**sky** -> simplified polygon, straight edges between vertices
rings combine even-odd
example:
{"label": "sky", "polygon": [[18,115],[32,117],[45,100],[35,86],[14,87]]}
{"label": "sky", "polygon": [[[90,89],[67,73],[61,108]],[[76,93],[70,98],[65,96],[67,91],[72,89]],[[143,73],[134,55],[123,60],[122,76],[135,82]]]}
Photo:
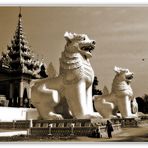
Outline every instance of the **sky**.
{"label": "sky", "polygon": [[[90,38],[96,40],[96,47],[93,52],[93,56],[91,59],[91,63],[99,82],[98,88],[102,90],[105,85],[106,85],[110,91],[115,72],[114,73],[113,69],[115,65],[120,67],[127,68],[134,73],[134,78],[131,84],[136,98],[138,96],[143,96],[144,94],[148,94],[148,7],[136,7],[122,6],[115,7],[111,6],[83,7],[51,7],[22,7],[22,12],[23,26],[26,37],[29,44],[36,55],[39,55],[39,60],[43,57],[46,64],[52,62],[58,73],[59,65],[59,59],[64,48],[66,42],[64,36],[65,31],[73,32],[78,33],[83,33],[87,34]],[[5,51],[8,44],[10,44],[12,38],[15,32],[18,20],[19,7],[0,7],[0,52]]]}

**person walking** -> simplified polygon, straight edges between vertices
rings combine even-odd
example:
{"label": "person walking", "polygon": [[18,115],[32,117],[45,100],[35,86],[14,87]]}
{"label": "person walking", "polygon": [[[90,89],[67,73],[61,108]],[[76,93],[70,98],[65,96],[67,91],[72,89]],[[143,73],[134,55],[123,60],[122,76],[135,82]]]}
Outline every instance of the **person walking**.
{"label": "person walking", "polygon": [[113,127],[111,122],[108,120],[107,119],[106,129],[108,136],[108,138],[112,138]]}

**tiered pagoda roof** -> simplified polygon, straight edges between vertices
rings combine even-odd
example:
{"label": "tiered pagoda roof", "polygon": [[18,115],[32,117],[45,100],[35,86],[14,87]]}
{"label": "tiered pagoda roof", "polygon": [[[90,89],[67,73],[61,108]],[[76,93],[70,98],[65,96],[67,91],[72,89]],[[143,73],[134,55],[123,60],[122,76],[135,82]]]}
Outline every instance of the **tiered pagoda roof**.
{"label": "tiered pagoda roof", "polygon": [[25,74],[32,77],[33,78],[38,78],[47,77],[45,70],[46,70],[45,65],[42,61],[37,60],[39,59],[35,59],[32,51],[29,46],[27,41],[26,40],[25,33],[23,32],[22,17],[21,10],[18,17],[18,24],[16,29],[15,34],[12,40],[11,41],[11,45],[9,46],[7,46],[7,51],[6,53],[2,53],[2,57],[0,60],[0,67],[1,71],[4,71],[10,73]]}

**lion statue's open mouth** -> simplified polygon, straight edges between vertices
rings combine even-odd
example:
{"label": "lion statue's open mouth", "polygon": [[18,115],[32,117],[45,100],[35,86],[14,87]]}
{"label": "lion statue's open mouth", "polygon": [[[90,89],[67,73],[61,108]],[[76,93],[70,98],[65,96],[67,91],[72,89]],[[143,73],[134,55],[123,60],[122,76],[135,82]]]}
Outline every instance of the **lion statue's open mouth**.
{"label": "lion statue's open mouth", "polygon": [[82,53],[85,57],[86,55],[86,58],[88,58],[92,57],[92,52],[95,48],[95,46],[96,42],[94,40],[90,40],[90,38],[88,43],[87,40],[88,42],[88,38],[85,34],[83,38],[84,41],[81,41],[80,45],[81,55]]}
{"label": "lion statue's open mouth", "polygon": [[133,78],[133,74],[128,75],[126,76],[126,80],[129,82],[131,82]]}
{"label": "lion statue's open mouth", "polygon": [[81,47],[81,50],[88,52],[92,53],[90,52],[92,52],[92,49],[93,51],[95,46],[89,45],[91,46],[87,46]]}
{"label": "lion statue's open mouth", "polygon": [[81,50],[85,52],[83,54],[87,57],[92,57],[91,51],[92,52],[94,50],[95,46],[95,42],[89,45],[90,46],[85,46],[81,47]]}
{"label": "lion statue's open mouth", "polygon": [[85,57],[85,59],[88,59],[92,57],[92,52],[95,48],[96,43],[95,40],[91,40],[86,34],[80,34],[70,33],[66,32],[64,36],[67,41],[66,48],[67,46],[68,52],[74,53],[78,53],[79,51],[81,55]]}

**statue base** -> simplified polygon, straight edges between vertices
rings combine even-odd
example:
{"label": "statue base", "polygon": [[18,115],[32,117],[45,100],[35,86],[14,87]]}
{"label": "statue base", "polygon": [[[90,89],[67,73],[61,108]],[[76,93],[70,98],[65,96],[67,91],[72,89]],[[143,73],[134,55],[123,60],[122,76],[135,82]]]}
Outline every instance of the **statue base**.
{"label": "statue base", "polygon": [[3,122],[11,122],[15,120],[23,120],[38,119],[39,115],[37,111],[37,109],[33,108],[23,108],[7,107],[0,107],[0,121]]}

